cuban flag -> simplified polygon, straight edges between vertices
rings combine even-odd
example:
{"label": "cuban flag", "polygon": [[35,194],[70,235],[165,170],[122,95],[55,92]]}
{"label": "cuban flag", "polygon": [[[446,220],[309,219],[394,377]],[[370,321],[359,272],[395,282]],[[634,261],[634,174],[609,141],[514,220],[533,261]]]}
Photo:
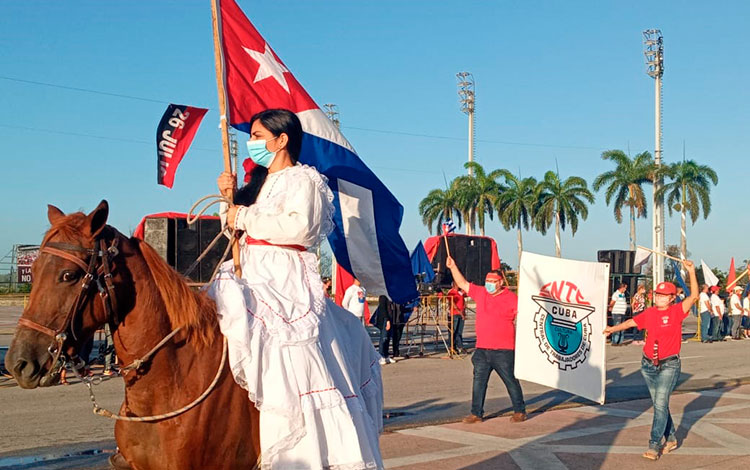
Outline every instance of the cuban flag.
{"label": "cuban flag", "polygon": [[219,27],[229,123],[234,128],[249,133],[250,127],[249,120],[255,113],[272,108],[284,108],[295,112],[301,121],[304,133],[300,162],[313,166],[328,178],[330,186],[335,196],[335,229],[328,238],[338,263],[362,282],[370,294],[378,295],[385,294],[398,303],[405,303],[418,297],[408,251],[399,233],[404,209],[387,188],[361,160],[351,145],[308,94],[246,17],[233,0],[214,0],[219,2]]}
{"label": "cuban flag", "polygon": [[456,228],[457,228],[455,224],[452,219],[448,218],[442,225],[442,229],[444,234],[452,233],[455,232]]}

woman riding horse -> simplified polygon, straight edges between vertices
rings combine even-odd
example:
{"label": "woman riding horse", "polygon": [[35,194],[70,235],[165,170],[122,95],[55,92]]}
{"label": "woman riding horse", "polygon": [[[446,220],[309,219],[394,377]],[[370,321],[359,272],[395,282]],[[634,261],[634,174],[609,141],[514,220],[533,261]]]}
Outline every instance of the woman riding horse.
{"label": "woman riding horse", "polygon": [[[248,184],[237,193],[235,200],[238,204],[222,211],[228,226],[240,232],[242,278],[235,277],[231,261],[226,263],[208,290],[217,303],[221,330],[229,341],[229,357],[232,373],[261,412],[260,437],[263,468],[332,469],[383,468],[378,441],[382,425],[382,388],[378,356],[365,330],[355,317],[325,297],[314,251],[308,250],[320,244],[333,229],[333,195],[324,178],[313,167],[297,164],[303,136],[300,120],[291,111],[276,109],[262,112],[251,118],[251,136],[247,146],[255,166]],[[219,190],[224,194],[233,189],[236,177],[224,172],[218,179]]]}

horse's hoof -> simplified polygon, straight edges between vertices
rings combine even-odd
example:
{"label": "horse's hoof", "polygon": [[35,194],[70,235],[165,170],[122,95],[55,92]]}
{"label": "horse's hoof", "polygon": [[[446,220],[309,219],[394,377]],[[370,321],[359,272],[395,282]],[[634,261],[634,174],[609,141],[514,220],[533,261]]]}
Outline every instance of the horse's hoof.
{"label": "horse's hoof", "polygon": [[109,457],[108,461],[112,469],[117,470],[131,470],[133,469],[121,453],[118,452],[113,455]]}

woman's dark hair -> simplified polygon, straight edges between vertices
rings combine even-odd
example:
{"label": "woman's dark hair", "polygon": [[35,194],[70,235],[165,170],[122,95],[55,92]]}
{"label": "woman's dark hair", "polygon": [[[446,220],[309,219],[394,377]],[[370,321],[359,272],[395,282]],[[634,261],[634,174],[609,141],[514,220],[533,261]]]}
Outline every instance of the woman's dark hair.
{"label": "woman's dark hair", "polygon": [[[288,135],[287,149],[293,164],[297,163],[301,148],[303,133],[301,123],[295,113],[285,109],[270,109],[255,114],[249,121],[250,128],[256,120],[277,137],[284,133]],[[234,198],[234,204],[249,206],[255,202],[268,173],[268,169],[259,165],[252,170],[250,180],[247,184],[238,190]]]}

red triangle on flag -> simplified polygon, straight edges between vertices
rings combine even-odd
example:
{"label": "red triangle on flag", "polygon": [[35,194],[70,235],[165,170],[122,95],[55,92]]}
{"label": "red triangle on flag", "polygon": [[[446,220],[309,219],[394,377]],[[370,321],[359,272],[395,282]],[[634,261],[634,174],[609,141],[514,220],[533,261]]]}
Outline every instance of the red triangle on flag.
{"label": "red triangle on flag", "polygon": [[220,0],[220,31],[225,77],[229,123],[236,127],[248,122],[253,115],[261,111],[274,108],[284,108],[296,113],[318,107],[280,59],[243,13],[234,0]]}

